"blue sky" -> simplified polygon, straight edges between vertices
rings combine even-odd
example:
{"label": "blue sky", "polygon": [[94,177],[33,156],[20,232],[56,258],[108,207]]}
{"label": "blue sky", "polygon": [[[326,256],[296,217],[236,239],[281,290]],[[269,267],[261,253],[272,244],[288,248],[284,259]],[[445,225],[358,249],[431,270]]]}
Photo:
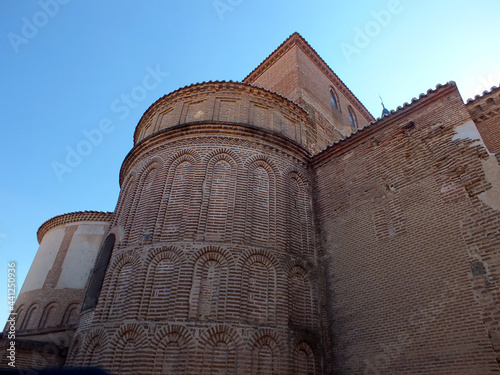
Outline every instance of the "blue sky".
{"label": "blue sky", "polygon": [[[438,84],[455,80],[464,100],[500,83],[500,22],[500,2],[496,0],[450,2],[430,0],[313,1],[225,0],[138,1],[52,0],[31,1],[3,0],[0,4],[0,120],[0,320],[7,316],[7,262],[17,262],[19,290],[37,250],[36,231],[43,222],[59,214],[84,210],[113,211],[119,194],[118,175],[122,161],[131,148],[134,128],[145,110],[160,97],[182,86],[209,80],[241,80],[293,32],[298,31],[340,77],[376,118],[381,112],[379,93],[383,97],[386,107],[394,109]],[[81,145],[92,133],[94,144],[86,148]],[[67,156],[75,152],[79,153],[79,158]]]}

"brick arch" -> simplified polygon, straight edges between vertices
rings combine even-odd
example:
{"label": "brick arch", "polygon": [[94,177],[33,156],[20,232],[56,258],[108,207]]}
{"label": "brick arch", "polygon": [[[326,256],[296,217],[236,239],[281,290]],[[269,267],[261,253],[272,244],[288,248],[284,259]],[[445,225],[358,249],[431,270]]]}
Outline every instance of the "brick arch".
{"label": "brick arch", "polygon": [[308,185],[298,172],[292,171],[286,175],[285,193],[286,209],[286,248],[288,252],[309,256],[313,255],[312,252],[312,214],[311,199],[308,193]]}
{"label": "brick arch", "polygon": [[147,338],[148,334],[146,329],[141,325],[134,323],[128,323],[121,326],[116,332],[110,341],[110,348],[112,348],[110,355],[111,363],[110,370],[118,374],[137,374],[143,369],[146,363],[143,363],[147,342]]}
{"label": "brick arch", "polygon": [[232,258],[227,250],[210,246],[200,250],[189,260],[189,267],[192,271],[191,289],[189,300],[189,317],[204,320],[218,321],[223,320],[226,314],[226,308],[228,300],[228,293],[230,270],[234,268]]}
{"label": "brick arch", "polygon": [[314,270],[315,266],[313,262],[309,261],[309,259],[305,258],[297,258],[293,257],[286,261],[283,265],[283,272],[288,276],[294,267],[299,266],[304,269],[304,270],[307,274],[311,274]]}
{"label": "brick arch", "polygon": [[152,262],[156,259],[161,259],[164,255],[165,257],[165,253],[170,253],[181,261],[185,261],[186,259],[184,252],[176,246],[160,246],[162,247],[157,247],[149,251],[146,256],[145,260],[145,264],[146,266]]}
{"label": "brick arch", "polygon": [[280,262],[273,253],[272,251],[266,249],[256,248],[251,248],[244,251],[239,257],[237,261],[237,266],[241,269],[245,263],[250,259],[248,258],[257,257],[261,257],[267,259],[267,261],[271,262],[276,270],[280,270],[282,267]]}
{"label": "brick arch", "polygon": [[309,329],[313,327],[315,319],[315,314],[314,309],[315,303],[314,298],[313,283],[310,276],[310,268],[303,262],[295,262],[287,265],[288,297],[288,320],[290,326],[296,328]]}
{"label": "brick arch", "polygon": [[110,340],[110,345],[117,349],[122,349],[124,344],[126,340],[130,339],[134,339],[139,345],[138,347],[143,348],[146,346],[148,334],[146,328],[139,324],[135,323],[126,323],[121,325]]}
{"label": "brick arch", "polygon": [[204,179],[202,187],[202,199],[198,227],[198,232],[197,236],[199,240],[219,242],[227,242],[232,240],[236,201],[236,192],[238,176],[238,166],[241,164],[233,151],[219,149],[211,153],[206,166]]}
{"label": "brick arch", "polygon": [[214,253],[216,255],[212,255],[220,259],[224,259],[229,263],[231,267],[234,265],[234,254],[227,249],[223,247],[215,246],[207,246],[197,250],[189,256],[188,262],[188,266],[192,268],[195,264],[201,258],[212,257],[208,254]]}
{"label": "brick arch", "polygon": [[270,247],[275,248],[277,241],[276,242],[277,219],[276,215],[277,209],[277,175],[275,166],[265,156],[257,155],[252,157],[245,163],[247,167],[246,200],[245,242],[258,246]]}
{"label": "brick arch", "polygon": [[295,164],[294,165],[290,165],[286,167],[283,171],[282,176],[287,177],[291,175],[297,175],[308,187],[309,176],[306,168],[299,168],[299,166]]}
{"label": "brick arch", "polygon": [[83,334],[79,333],[76,333],[73,337],[71,341],[71,344],[69,348],[65,364],[68,365],[72,365],[76,363],[75,361],[77,358],[78,354],[82,352],[82,348],[81,348],[83,341]]}
{"label": "brick arch", "polygon": [[[200,155],[192,150],[183,150],[173,155],[166,164],[169,165],[165,181],[164,188],[161,194],[161,201],[158,215],[161,219],[160,225],[155,228],[155,237],[160,238],[161,241],[174,241],[185,237],[186,232],[191,213],[190,209],[193,205],[192,199],[195,180],[196,171],[201,161]],[[193,229],[190,230],[192,236]]]}
{"label": "brick arch", "polygon": [[153,239],[154,230],[158,214],[161,198],[161,191],[163,187],[164,162],[160,157],[155,156],[139,169],[138,175],[140,176],[138,186],[134,198],[133,205],[128,218],[125,230],[125,242],[128,244],[148,242]]}
{"label": "brick arch", "polygon": [[105,281],[105,285],[102,289],[107,291],[106,295],[103,301],[103,316],[109,319],[120,318],[124,310],[130,311],[134,307],[130,305],[132,301],[137,301],[134,288],[138,283],[134,282],[135,276],[141,267],[141,259],[137,253],[128,254],[123,252],[117,256],[112,262],[106,275],[109,275]]}
{"label": "brick arch", "polygon": [[301,374],[314,375],[316,372],[316,368],[318,368],[316,361],[317,361],[317,356],[314,350],[314,348],[309,341],[303,340],[298,340],[293,346],[293,365],[292,363],[293,369],[292,374]]}
{"label": "brick arch", "polygon": [[279,169],[274,162],[269,156],[261,154],[257,154],[250,157],[245,160],[243,164],[243,167],[250,169],[253,167],[260,165],[258,164],[260,163],[266,167],[273,171],[273,173],[277,175]]}
{"label": "brick arch", "polygon": [[175,162],[179,163],[185,160],[193,160],[194,163],[198,164],[202,162],[202,159],[199,153],[193,149],[185,149],[178,151],[171,155],[170,155],[168,159],[166,160],[165,165],[170,165],[170,166],[174,165]]}
{"label": "brick arch", "polygon": [[142,177],[147,171],[152,169],[155,168],[161,168],[165,165],[165,161],[160,155],[156,154],[153,157],[149,154],[143,154],[138,161],[138,166],[136,170],[138,175]]}
{"label": "brick arch", "polygon": [[177,296],[179,292],[179,282],[181,275],[181,268],[185,261],[185,257],[180,249],[173,247],[161,247],[153,250],[148,253],[143,267],[143,272],[141,272],[144,276],[140,283],[143,287],[143,291],[141,295],[140,312],[140,316],[149,318],[166,320],[175,317]]}
{"label": "brick arch", "polygon": [[[112,226],[119,226],[124,228],[126,224],[127,218],[129,214],[133,200],[135,192],[137,179],[137,175],[135,171],[130,171],[126,177],[122,186],[117,204],[115,211],[114,221]],[[121,236],[117,236],[117,240],[118,238],[121,243]]]}
{"label": "brick arch", "polygon": [[23,303],[18,306],[15,306],[15,308],[14,312],[18,313],[17,314],[17,318],[16,327],[19,327],[19,330],[23,322],[23,314],[25,311],[25,304]]}
{"label": "brick arch", "polygon": [[64,311],[61,322],[62,325],[71,325],[76,324],[79,314],[80,304],[77,300],[72,302],[68,303]]}
{"label": "brick arch", "polygon": [[108,336],[107,331],[101,328],[94,328],[87,333],[81,345],[81,354],[77,352],[74,362],[78,365],[88,366],[97,365],[101,366],[105,365],[103,358],[108,349],[109,344],[109,340]]}
{"label": "brick arch", "polygon": [[120,234],[117,238],[120,245],[126,245],[126,244],[133,221],[132,213],[134,206],[134,201],[137,194],[138,188],[138,178],[135,172],[131,172],[129,180],[124,183],[122,191],[120,194],[120,200],[117,207],[116,212],[116,225],[118,225],[120,229]]}
{"label": "brick arch", "polygon": [[56,319],[58,324],[60,320],[56,318],[60,313],[61,300],[53,298],[45,305],[38,324],[38,328],[45,328],[56,325]]}
{"label": "brick arch", "polygon": [[226,157],[231,160],[234,161],[235,165],[242,165],[242,161],[239,155],[234,149],[222,147],[217,149],[213,150],[206,155],[204,157],[202,162],[206,163],[208,166],[211,163],[215,163],[221,159]]}
{"label": "brick arch", "polygon": [[183,374],[187,372],[189,365],[189,353],[194,350],[194,340],[189,330],[182,326],[172,325],[163,328],[156,333],[152,340],[151,344],[155,351],[154,356],[150,362],[152,363],[152,374]]}
{"label": "brick arch", "polygon": [[243,255],[238,262],[239,267],[241,270],[241,287],[240,316],[248,321],[261,324],[276,324],[277,320],[277,314],[278,288],[279,284],[278,277],[279,264],[275,258],[265,250],[251,250]]}
{"label": "brick arch", "polygon": [[213,369],[225,369],[225,373],[230,374],[234,374],[237,372],[238,358],[238,351],[241,344],[241,339],[233,328],[226,326],[217,326],[209,329],[201,334],[200,341],[203,348],[203,357],[199,374],[212,374]]}
{"label": "brick arch", "polygon": [[39,312],[41,303],[40,299],[35,299],[29,306],[26,310],[26,315],[25,313],[24,319],[21,323],[20,328],[20,330],[32,329],[36,328],[37,324],[39,321]]}
{"label": "brick arch", "polygon": [[283,338],[273,330],[267,329],[262,329],[255,333],[248,342],[247,349],[250,352],[251,358],[250,366],[252,374],[276,374],[283,373],[286,366],[286,362],[284,362],[286,355],[285,347]]}

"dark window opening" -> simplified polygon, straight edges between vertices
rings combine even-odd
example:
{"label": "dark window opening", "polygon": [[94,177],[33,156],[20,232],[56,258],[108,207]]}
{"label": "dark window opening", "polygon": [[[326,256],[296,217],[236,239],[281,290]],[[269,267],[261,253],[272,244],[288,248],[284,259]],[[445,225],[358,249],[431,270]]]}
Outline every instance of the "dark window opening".
{"label": "dark window opening", "polygon": [[332,90],[334,89],[330,89],[330,96],[331,102],[333,106],[335,109],[339,110],[338,97],[337,99],[336,93]]}
{"label": "dark window opening", "polygon": [[100,252],[86,293],[81,312],[83,312],[96,307],[104,279],[104,278],[112,252],[115,242],[115,234],[110,234],[106,239],[102,247]]}
{"label": "dark window opening", "polygon": [[351,126],[355,129],[357,129],[357,123],[355,115],[351,107],[349,107],[349,119]]}

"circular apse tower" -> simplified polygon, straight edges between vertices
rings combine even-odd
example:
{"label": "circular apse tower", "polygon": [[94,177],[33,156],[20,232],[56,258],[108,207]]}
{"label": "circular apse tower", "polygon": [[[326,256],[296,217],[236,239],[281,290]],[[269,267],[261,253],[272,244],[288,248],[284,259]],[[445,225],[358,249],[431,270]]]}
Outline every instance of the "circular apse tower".
{"label": "circular apse tower", "polygon": [[138,124],[134,136],[134,147],[125,159],[120,172],[121,190],[112,225],[98,259],[84,304],[79,327],[68,355],[67,365],[100,365],[114,373],[223,374],[315,374],[321,372],[321,336],[316,285],[317,271],[312,214],[311,181],[307,166],[310,151],[314,146],[311,142],[312,126],[305,111],[294,103],[279,95],[248,84],[229,82],[210,82],[188,86],[161,98],[148,109]]}

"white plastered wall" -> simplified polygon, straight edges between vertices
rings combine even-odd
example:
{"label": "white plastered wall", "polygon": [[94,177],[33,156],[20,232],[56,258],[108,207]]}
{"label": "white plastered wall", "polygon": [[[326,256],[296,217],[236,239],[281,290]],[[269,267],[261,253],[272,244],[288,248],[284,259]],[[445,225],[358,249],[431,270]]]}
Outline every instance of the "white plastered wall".
{"label": "white plastered wall", "polygon": [[46,233],[43,238],[37,253],[28,273],[20,293],[22,293],[42,288],[47,275],[52,267],[64,237],[65,231],[65,227],[58,227]]}
{"label": "white plastered wall", "polygon": [[64,261],[62,267],[62,271],[57,284],[56,289],[69,288],[81,289],[85,288],[89,275],[92,270],[106,229],[107,223],[83,224],[82,222],[74,234]]}

